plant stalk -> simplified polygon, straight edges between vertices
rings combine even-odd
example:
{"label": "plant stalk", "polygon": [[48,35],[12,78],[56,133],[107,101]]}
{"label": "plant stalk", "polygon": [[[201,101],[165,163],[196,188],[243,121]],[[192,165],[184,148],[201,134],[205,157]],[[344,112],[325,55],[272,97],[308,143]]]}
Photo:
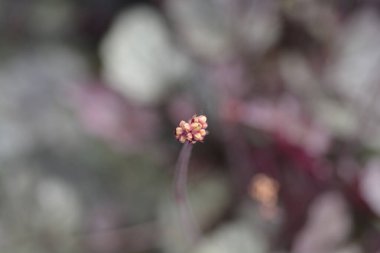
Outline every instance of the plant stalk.
{"label": "plant stalk", "polygon": [[192,150],[193,144],[186,142],[181,149],[175,170],[175,182],[174,189],[175,199],[177,206],[179,215],[180,223],[182,227],[182,231],[191,245],[199,238],[199,230],[197,227],[189,204],[187,190],[187,183],[189,162]]}

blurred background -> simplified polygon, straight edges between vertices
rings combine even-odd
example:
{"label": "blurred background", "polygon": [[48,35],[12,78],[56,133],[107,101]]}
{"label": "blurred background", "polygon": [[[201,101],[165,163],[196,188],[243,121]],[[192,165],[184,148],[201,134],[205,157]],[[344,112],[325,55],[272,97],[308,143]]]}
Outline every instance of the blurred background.
{"label": "blurred background", "polygon": [[[380,2],[376,0],[134,0],[0,0],[0,253],[232,253],[380,253],[380,47]],[[189,191],[192,208],[204,235],[196,244],[188,245],[182,235],[172,191],[174,168],[181,146],[174,138],[174,130],[180,120],[186,120],[195,114],[207,114],[210,132],[205,142],[194,146],[190,164]]]}

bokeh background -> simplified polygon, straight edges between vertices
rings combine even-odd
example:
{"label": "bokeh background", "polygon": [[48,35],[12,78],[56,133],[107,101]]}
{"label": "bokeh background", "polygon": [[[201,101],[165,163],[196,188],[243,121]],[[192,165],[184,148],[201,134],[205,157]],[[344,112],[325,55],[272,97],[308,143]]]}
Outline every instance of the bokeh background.
{"label": "bokeh background", "polygon": [[[230,253],[380,253],[380,52],[380,3],[376,0],[154,0],[149,1],[95,0],[0,0],[0,252],[5,253]],[[191,206],[203,233],[198,242],[188,246],[184,238],[172,192],[174,168],[181,146],[174,138],[174,129],[180,120],[186,120],[195,114],[207,114],[210,133],[203,144],[195,144],[190,162],[189,191]]]}

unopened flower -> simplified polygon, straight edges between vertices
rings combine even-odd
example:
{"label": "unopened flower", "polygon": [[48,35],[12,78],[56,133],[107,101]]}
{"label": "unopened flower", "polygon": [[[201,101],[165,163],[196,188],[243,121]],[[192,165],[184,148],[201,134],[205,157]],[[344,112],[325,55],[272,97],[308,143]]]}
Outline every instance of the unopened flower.
{"label": "unopened flower", "polygon": [[205,137],[207,134],[206,128],[208,127],[207,121],[207,117],[203,115],[194,115],[191,119],[186,122],[182,120],[179,124],[175,131],[175,135],[177,140],[178,140],[182,143],[188,142],[194,144],[197,142],[203,142]]}

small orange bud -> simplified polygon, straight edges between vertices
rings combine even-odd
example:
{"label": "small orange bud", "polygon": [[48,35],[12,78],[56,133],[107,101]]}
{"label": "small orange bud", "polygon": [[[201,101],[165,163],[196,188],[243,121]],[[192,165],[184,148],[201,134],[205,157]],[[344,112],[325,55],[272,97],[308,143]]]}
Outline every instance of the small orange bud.
{"label": "small orange bud", "polygon": [[207,117],[203,115],[201,115],[197,117],[198,121],[201,123],[206,123],[207,119]]}
{"label": "small orange bud", "polygon": [[206,130],[202,129],[198,132],[201,134],[202,138],[203,137],[207,134]]}
{"label": "small orange bud", "polygon": [[182,120],[179,124],[180,127],[184,127],[184,124],[186,124],[186,122]]}
{"label": "small orange bud", "polygon": [[196,131],[199,131],[202,127],[203,126],[199,123],[192,123],[191,126],[192,129]]}
{"label": "small orange bud", "polygon": [[177,127],[176,130],[176,135],[181,135],[183,133],[183,129],[181,127]]}
{"label": "small orange bud", "polygon": [[201,134],[200,133],[196,133],[194,136],[194,139],[198,141],[202,140],[203,138]]}
{"label": "small orange bud", "polygon": [[186,137],[182,135],[183,136],[180,136],[179,140],[181,143],[185,143],[186,139]]}
{"label": "small orange bud", "polygon": [[189,123],[184,123],[183,125],[183,129],[186,131],[190,131],[191,127]]}

